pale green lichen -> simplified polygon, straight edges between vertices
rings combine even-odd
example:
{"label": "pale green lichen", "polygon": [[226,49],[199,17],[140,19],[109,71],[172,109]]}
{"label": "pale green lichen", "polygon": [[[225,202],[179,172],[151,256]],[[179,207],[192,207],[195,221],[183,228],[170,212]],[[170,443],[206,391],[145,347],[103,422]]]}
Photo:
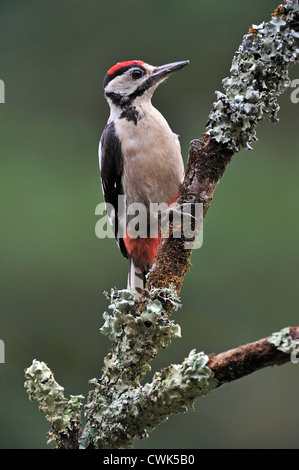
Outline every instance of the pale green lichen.
{"label": "pale green lichen", "polygon": [[277,100],[289,85],[288,65],[297,60],[299,53],[299,23],[298,0],[292,0],[283,5],[283,10],[286,14],[272,17],[271,21],[252,26],[250,33],[244,36],[243,41],[233,59],[230,71],[231,76],[223,80],[224,93],[216,92],[217,99],[211,112],[207,126],[207,133],[217,141],[225,144],[236,153],[243,148],[251,149],[250,144],[257,140],[256,133],[256,127],[259,121],[268,115],[272,122],[277,122],[279,107]]}
{"label": "pale green lichen", "polygon": [[188,410],[188,406],[193,409],[195,399],[204,396],[217,386],[218,382],[213,376],[213,372],[207,365],[209,357],[202,352],[196,354],[196,350],[192,350],[187,358],[180,364],[172,365],[165,369],[160,373],[155,373],[152,383],[145,386],[146,388],[158,391],[158,395],[162,402],[173,408],[170,414]]}
{"label": "pale green lichen", "polygon": [[44,412],[47,420],[51,423],[52,427],[48,434],[48,443],[52,443],[57,447],[63,447],[61,440],[63,437],[65,441],[71,441],[75,439],[80,428],[83,395],[71,396],[69,400],[64,396],[64,388],[57,383],[52,372],[44,362],[33,360],[32,365],[25,370],[25,386],[30,400],[38,402],[40,411]]}
{"label": "pale green lichen", "polygon": [[92,443],[95,448],[130,448],[135,437],[143,438],[148,437],[148,432],[163,422],[167,420],[170,415],[185,412],[189,409],[194,409],[194,403],[197,398],[204,396],[217,386],[218,382],[213,376],[212,370],[207,366],[208,356],[201,352],[197,354],[194,349],[182,364],[171,365],[160,372],[155,374],[151,382],[139,387],[130,387],[121,394],[114,397],[113,401],[106,399],[103,388],[98,382],[94,382],[95,388],[92,397],[92,401],[86,406],[90,414],[88,424],[80,440],[80,448],[86,448]]}
{"label": "pale green lichen", "polygon": [[122,326],[127,320],[127,316],[130,312],[135,303],[134,294],[133,292],[125,289],[121,290],[111,289],[110,297],[107,292],[104,292],[105,297],[110,300],[110,304],[107,308],[112,312],[104,312],[103,317],[105,321],[103,326],[100,330],[103,335],[107,335],[111,341],[115,341],[117,337],[121,335],[122,331]]}
{"label": "pale green lichen", "polygon": [[[55,380],[51,370],[43,363],[36,361],[25,371],[26,381],[25,386],[31,399],[38,401],[40,410],[45,413],[52,426],[49,437],[56,447],[77,447],[79,442],[81,448],[129,448],[136,437],[147,437],[147,433],[171,415],[193,409],[195,399],[205,395],[218,385],[212,371],[207,365],[209,358],[205,354],[192,351],[182,364],[172,365],[155,374],[151,382],[141,386],[141,381],[150,369],[150,361],[157,356],[159,348],[166,348],[174,338],[180,337],[180,327],[171,320],[163,307],[166,299],[176,309],[181,305],[173,287],[166,289],[149,291],[142,312],[136,312],[133,293],[126,290],[111,290],[109,310],[104,315],[104,324],[100,331],[113,341],[112,349],[104,360],[102,378],[89,381],[95,389],[90,392],[86,408],[86,425],[79,439],[79,429],[82,396],[71,397],[68,401],[64,396],[64,390]],[[256,140],[255,126],[266,115],[276,122],[278,109],[277,98],[288,86],[288,64],[296,60],[298,53],[298,0],[289,0],[282,6],[283,15],[278,15],[269,22],[254,27],[245,37],[233,60],[230,77],[223,81],[225,93],[217,93],[217,101],[210,115],[207,131],[214,139],[225,144],[234,151],[250,147],[250,143]],[[267,338],[269,342],[285,352],[292,353],[295,348],[288,328]]]}
{"label": "pale green lichen", "polygon": [[100,331],[116,343],[105,359],[105,366],[103,372],[102,382],[107,383],[117,379],[117,389],[131,385],[138,386],[142,379],[150,369],[149,362],[157,356],[159,348],[166,348],[174,338],[182,337],[179,325],[169,318],[162,304],[166,299],[172,303],[175,311],[182,305],[172,285],[168,288],[154,289],[148,292],[141,312],[136,312],[134,308],[134,294],[126,289],[120,290],[112,289],[109,297],[110,303],[108,308],[109,312],[105,312],[103,316],[105,321]]}
{"label": "pale green lichen", "polygon": [[281,331],[273,333],[269,338],[267,338],[268,342],[276,346],[278,350],[279,350],[288,354],[292,354],[293,352],[298,350],[298,340],[294,340],[291,335],[290,332],[290,327],[286,327],[281,330]]}
{"label": "pale green lichen", "polygon": [[[136,325],[141,326],[144,322],[155,323],[162,317],[167,316],[161,301],[170,301],[174,311],[181,307],[180,300],[173,285],[166,288],[153,288],[149,291],[147,291],[148,295],[145,299],[145,304],[141,313],[134,315],[133,307],[135,303],[134,292],[126,289],[118,290],[112,288],[109,296],[107,292],[103,292],[110,301],[108,308],[112,312],[104,312],[103,317],[105,321],[103,327],[99,329],[103,334],[108,336],[111,341],[114,341],[123,334],[123,328],[136,330]],[[173,331],[173,337],[181,334],[176,326]],[[172,326],[175,323],[171,322]]]}
{"label": "pale green lichen", "polygon": [[193,406],[194,399],[205,394],[216,385],[212,372],[206,365],[209,358],[201,353],[191,352],[188,358],[180,365],[173,365],[154,375],[152,382],[142,386],[140,381],[150,369],[149,363],[158,353],[159,348],[165,348],[175,338],[181,337],[180,327],[170,320],[163,307],[165,300],[170,301],[176,311],[181,305],[173,285],[168,288],[154,289],[148,292],[141,312],[135,313],[133,302],[133,294],[126,290],[111,290],[109,312],[104,315],[105,323],[101,331],[115,341],[112,349],[105,359],[102,378],[98,380],[94,379],[90,382],[95,387],[85,408],[87,421],[87,425],[80,440],[80,447],[85,448],[91,445],[100,448],[131,447],[134,437],[147,437],[147,432],[165,420],[170,414],[182,412]]}

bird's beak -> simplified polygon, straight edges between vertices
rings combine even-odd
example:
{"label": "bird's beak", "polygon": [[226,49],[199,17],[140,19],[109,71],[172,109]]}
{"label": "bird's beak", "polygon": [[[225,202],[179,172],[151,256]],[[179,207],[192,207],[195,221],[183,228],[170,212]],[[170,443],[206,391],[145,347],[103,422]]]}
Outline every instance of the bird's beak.
{"label": "bird's beak", "polygon": [[153,70],[153,75],[152,73],[151,77],[155,83],[159,82],[162,80],[166,78],[171,74],[176,71],[179,70],[189,64],[189,60],[185,61],[182,61],[171,63],[157,67]]}

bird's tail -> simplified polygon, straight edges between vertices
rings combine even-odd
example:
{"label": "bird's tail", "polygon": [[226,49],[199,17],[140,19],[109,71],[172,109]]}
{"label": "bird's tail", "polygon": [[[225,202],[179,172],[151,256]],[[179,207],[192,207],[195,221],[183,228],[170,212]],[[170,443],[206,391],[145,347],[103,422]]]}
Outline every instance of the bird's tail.
{"label": "bird's tail", "polygon": [[127,286],[128,290],[135,291],[135,298],[137,299],[140,297],[141,291],[145,288],[146,274],[143,269],[142,269],[134,264],[134,262],[133,258],[130,258],[129,263],[128,279],[128,283]]}

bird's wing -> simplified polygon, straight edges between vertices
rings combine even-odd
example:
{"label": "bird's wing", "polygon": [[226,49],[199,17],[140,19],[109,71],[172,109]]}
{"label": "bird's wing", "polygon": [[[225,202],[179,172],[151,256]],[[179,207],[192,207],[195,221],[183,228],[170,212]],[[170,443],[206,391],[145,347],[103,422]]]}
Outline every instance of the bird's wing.
{"label": "bird's wing", "polygon": [[121,181],[122,173],[122,166],[123,162],[120,142],[116,134],[114,123],[110,122],[106,126],[101,137],[99,148],[99,160],[101,173],[102,187],[105,202],[112,205],[114,209],[113,215],[107,206],[108,217],[114,231],[117,242],[122,254],[127,258],[128,254],[124,242],[123,238],[120,238],[119,233],[118,218],[119,214],[118,201],[118,196],[123,194],[123,189]]}

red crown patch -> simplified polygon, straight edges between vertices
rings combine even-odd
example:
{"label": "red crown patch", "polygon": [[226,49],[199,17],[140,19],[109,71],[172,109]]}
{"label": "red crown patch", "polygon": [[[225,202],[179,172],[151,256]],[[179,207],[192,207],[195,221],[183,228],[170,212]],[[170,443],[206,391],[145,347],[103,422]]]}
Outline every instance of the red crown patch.
{"label": "red crown patch", "polygon": [[142,65],[146,62],[139,60],[131,60],[129,61],[119,62],[110,68],[107,73],[110,75],[111,75],[117,70],[120,68],[125,67],[132,65]]}

